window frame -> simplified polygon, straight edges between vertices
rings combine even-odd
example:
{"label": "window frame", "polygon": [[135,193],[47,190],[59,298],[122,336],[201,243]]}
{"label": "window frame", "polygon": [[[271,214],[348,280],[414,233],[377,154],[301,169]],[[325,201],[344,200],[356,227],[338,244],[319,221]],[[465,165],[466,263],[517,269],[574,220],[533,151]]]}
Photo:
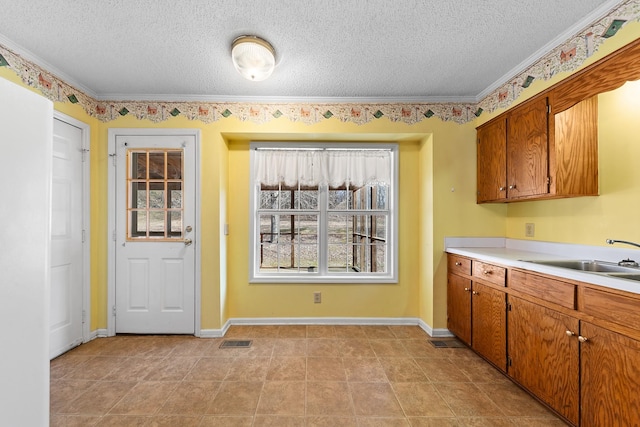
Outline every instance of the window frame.
{"label": "window frame", "polygon": [[[399,196],[398,177],[398,144],[386,142],[331,143],[309,142],[275,142],[253,141],[250,145],[249,220],[249,283],[280,283],[284,284],[293,283],[297,284],[326,283],[357,284],[381,284],[398,283],[398,200]],[[260,191],[255,183],[256,179],[255,154],[257,149],[281,149],[308,149],[312,148],[321,149],[333,148],[350,149],[386,149],[390,151],[391,182],[389,186],[388,209],[389,218],[387,228],[386,259],[387,271],[383,273],[353,272],[329,272],[327,268],[327,256],[328,236],[326,220],[331,213],[327,203],[327,188],[319,188],[318,213],[319,218],[318,239],[318,260],[326,265],[317,267],[317,271],[300,273],[296,272],[260,272],[260,260],[259,199]],[[352,210],[354,215],[376,215],[377,209],[364,210],[359,214]]]}

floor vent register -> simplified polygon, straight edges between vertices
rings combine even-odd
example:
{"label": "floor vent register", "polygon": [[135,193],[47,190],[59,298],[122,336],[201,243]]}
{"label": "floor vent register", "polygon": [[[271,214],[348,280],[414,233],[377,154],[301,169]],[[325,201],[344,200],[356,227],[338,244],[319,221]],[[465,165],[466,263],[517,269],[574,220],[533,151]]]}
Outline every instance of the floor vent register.
{"label": "floor vent register", "polygon": [[465,346],[463,343],[457,340],[453,339],[448,339],[450,340],[430,340],[430,343],[436,348],[464,348]]}
{"label": "floor vent register", "polygon": [[250,340],[224,340],[220,346],[220,348],[249,348],[251,345],[252,341]]}

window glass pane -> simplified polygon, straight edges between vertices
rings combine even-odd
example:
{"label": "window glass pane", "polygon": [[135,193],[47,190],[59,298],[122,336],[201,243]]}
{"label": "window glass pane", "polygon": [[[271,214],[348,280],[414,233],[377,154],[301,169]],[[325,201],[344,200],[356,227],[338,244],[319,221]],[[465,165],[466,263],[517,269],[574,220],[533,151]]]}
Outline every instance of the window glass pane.
{"label": "window glass pane", "polygon": [[303,191],[296,191],[296,202],[300,203],[296,208],[304,210],[316,210],[318,207],[318,190],[305,190]]}
{"label": "window glass pane", "polygon": [[278,198],[279,204],[278,209],[291,209],[293,208],[292,203],[292,195],[293,191],[289,190],[283,190],[279,192],[279,196]]}
{"label": "window glass pane", "polygon": [[278,202],[278,198],[279,192],[275,191],[261,190],[260,193],[260,200],[259,204],[261,209],[278,209],[279,205]]}
{"label": "window glass pane", "polygon": [[286,244],[284,240],[288,239],[281,239],[284,241],[280,241],[278,245],[278,268],[290,269],[293,265],[292,255],[292,248],[290,244]]}
{"label": "window glass pane", "polygon": [[131,152],[131,174],[132,178],[137,179],[147,179],[146,173],[147,169],[147,153],[145,152],[140,153],[136,152]]}
{"label": "window glass pane", "polygon": [[336,214],[332,215],[328,215],[328,227],[327,234],[329,244],[341,243],[345,244],[351,242],[353,238],[353,233],[354,217],[347,215],[339,215]]}
{"label": "window glass pane", "polygon": [[152,209],[161,209],[165,208],[165,199],[164,182],[156,183],[158,182],[150,182],[149,185],[149,207]]}
{"label": "window glass pane", "polygon": [[178,210],[169,211],[170,223],[169,237],[174,238],[181,238],[182,236],[183,225],[182,222],[182,211]]}
{"label": "window glass pane", "polygon": [[159,237],[164,237],[165,233],[164,234],[165,228],[165,211],[149,211],[149,228],[150,236]]}
{"label": "window glass pane", "polygon": [[165,179],[165,152],[149,152],[149,179]]}
{"label": "window glass pane", "polygon": [[167,188],[169,192],[169,196],[167,208],[182,208],[182,182],[167,182]]}
{"label": "window glass pane", "polygon": [[374,194],[374,202],[373,209],[388,209],[388,186],[382,185],[378,185],[374,187],[376,190]]}
{"label": "window glass pane", "polygon": [[378,215],[373,216],[373,220],[372,225],[373,228],[372,233],[372,237],[379,239],[386,240],[386,216]]}
{"label": "window glass pane", "polygon": [[278,267],[277,258],[277,244],[273,243],[268,243],[260,245],[260,265],[261,269],[274,269]]}
{"label": "window glass pane", "polygon": [[131,208],[136,208],[143,209],[147,207],[147,201],[146,182],[131,182]]}
{"label": "window glass pane", "polygon": [[344,189],[338,190],[330,189],[328,192],[328,209],[346,210],[350,208],[351,192]]}
{"label": "window glass pane", "polygon": [[309,270],[309,267],[317,267],[318,263],[318,249],[317,245],[311,244],[300,244],[296,246],[297,252],[294,261],[294,267],[300,267],[298,268]]}
{"label": "window glass pane", "polygon": [[268,242],[272,243],[277,241],[276,215],[260,215],[259,218],[260,242]]}
{"label": "window glass pane", "polygon": [[288,237],[294,229],[292,222],[293,216],[289,215],[276,215],[276,228],[280,237],[284,235]]}
{"label": "window glass pane", "polygon": [[146,237],[147,233],[147,220],[146,211],[136,211],[134,210],[129,212],[130,230],[130,237]]}
{"label": "window glass pane", "polygon": [[182,179],[182,159],[183,151],[168,151],[167,154],[167,179]]}
{"label": "window glass pane", "polygon": [[373,268],[375,272],[386,272],[386,245],[377,241],[373,246],[374,251],[374,255],[372,258],[374,262]]}
{"label": "window glass pane", "polygon": [[335,272],[348,272],[352,263],[351,259],[352,257],[352,245],[328,245],[328,267],[330,271]]}
{"label": "window glass pane", "polygon": [[315,239],[317,238],[318,230],[318,215],[299,215],[296,216],[298,231],[298,233],[306,238],[312,237]]}

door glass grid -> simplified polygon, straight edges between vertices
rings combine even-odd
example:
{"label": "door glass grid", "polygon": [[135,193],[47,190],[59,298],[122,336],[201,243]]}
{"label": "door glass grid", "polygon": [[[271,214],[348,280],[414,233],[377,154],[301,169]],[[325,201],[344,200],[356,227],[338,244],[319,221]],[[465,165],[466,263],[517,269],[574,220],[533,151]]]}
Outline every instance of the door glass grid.
{"label": "door glass grid", "polygon": [[183,238],[183,164],[183,149],[128,149],[127,154],[127,231],[127,239],[136,241],[145,240],[171,240]]}

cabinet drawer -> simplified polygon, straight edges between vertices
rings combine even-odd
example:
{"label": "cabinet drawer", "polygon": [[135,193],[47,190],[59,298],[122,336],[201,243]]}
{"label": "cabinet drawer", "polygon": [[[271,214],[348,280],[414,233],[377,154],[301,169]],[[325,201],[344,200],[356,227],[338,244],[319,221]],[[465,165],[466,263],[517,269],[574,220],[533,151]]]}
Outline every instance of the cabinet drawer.
{"label": "cabinet drawer", "polygon": [[640,299],[632,297],[608,292],[596,289],[586,287],[583,288],[582,311],[585,313],[601,319],[617,323],[621,325],[636,329],[640,329]]}
{"label": "cabinet drawer", "polygon": [[516,290],[529,295],[534,296],[542,300],[557,304],[570,309],[576,309],[576,286],[570,283],[538,275],[516,270],[511,270],[509,284],[509,288]]}
{"label": "cabinet drawer", "polygon": [[506,280],[506,270],[505,268],[482,262],[478,261],[473,261],[473,277],[502,286],[505,286]]}
{"label": "cabinet drawer", "polygon": [[469,276],[471,275],[471,260],[457,255],[448,254],[448,272],[450,273]]}

